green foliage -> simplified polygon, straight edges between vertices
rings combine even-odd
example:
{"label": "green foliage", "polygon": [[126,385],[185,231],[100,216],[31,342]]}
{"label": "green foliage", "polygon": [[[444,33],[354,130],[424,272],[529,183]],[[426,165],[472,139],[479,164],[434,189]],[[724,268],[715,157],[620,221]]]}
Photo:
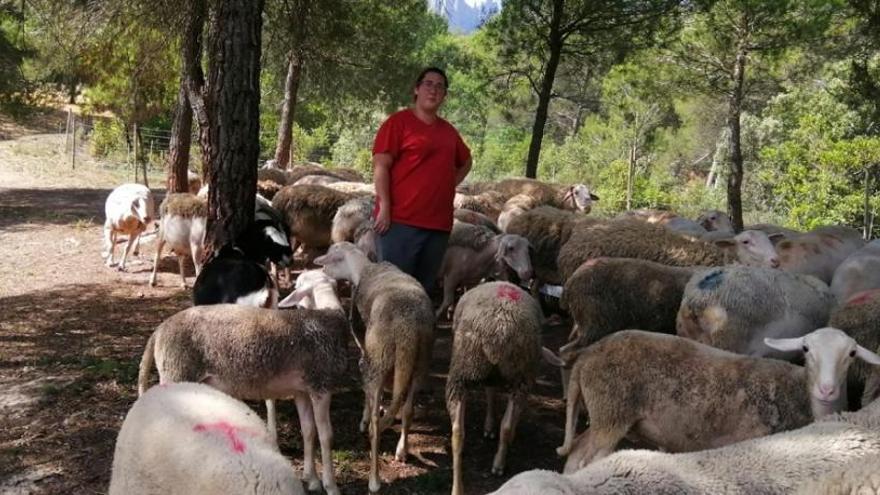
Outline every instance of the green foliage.
{"label": "green foliage", "polygon": [[89,143],[92,154],[99,156],[108,156],[123,149],[125,141],[126,130],[122,122],[116,119],[97,119],[94,124]]}

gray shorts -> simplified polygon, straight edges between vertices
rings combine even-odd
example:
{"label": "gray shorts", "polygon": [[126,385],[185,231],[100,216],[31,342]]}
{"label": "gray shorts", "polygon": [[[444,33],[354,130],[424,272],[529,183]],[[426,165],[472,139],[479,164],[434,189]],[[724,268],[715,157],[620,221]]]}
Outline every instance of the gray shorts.
{"label": "gray shorts", "polygon": [[378,247],[378,255],[380,260],[392,263],[404,272],[413,276],[420,282],[430,296],[435,290],[436,279],[446,250],[449,232],[426,229],[397,223],[392,223],[388,231],[384,235],[379,236]]}

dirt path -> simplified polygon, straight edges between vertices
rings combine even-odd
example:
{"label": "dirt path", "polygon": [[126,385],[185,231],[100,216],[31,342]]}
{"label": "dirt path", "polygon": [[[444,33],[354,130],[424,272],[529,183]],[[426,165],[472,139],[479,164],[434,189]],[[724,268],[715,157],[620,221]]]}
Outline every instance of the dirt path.
{"label": "dirt path", "polygon": [[[41,135],[0,142],[0,493],[106,494],[115,437],[126,412],[136,398],[135,385],[138,363],[147,337],[160,321],[189,305],[189,292],[177,287],[176,262],[168,257],[160,265],[159,288],[146,287],[154,250],[148,241],[125,274],[104,267],[100,256],[104,198],[126,173],[97,164],[83,166],[72,174],[56,150],[61,147],[58,136]],[[387,431],[381,442],[383,493],[447,494],[451,487],[451,460],[448,450],[449,421],[443,401],[445,372],[449,361],[450,338],[448,329],[439,329],[432,378],[433,391],[419,397],[411,450],[417,454],[405,465],[392,459],[397,436]],[[553,451],[562,441],[563,408],[557,370],[545,365],[539,386],[522,421],[508,460],[508,474],[535,468],[560,469],[562,464]],[[334,455],[338,480],[344,493],[365,493],[368,465],[367,438],[356,430],[363,397],[353,378],[351,389],[334,396],[332,416],[335,432]],[[497,441],[482,439],[483,394],[477,390],[470,396],[466,432],[465,485],[469,494],[495,490],[505,479],[488,475]],[[298,424],[292,402],[280,404],[280,446],[296,467],[302,455]],[[557,346],[566,332],[558,328],[547,333],[547,344]]]}

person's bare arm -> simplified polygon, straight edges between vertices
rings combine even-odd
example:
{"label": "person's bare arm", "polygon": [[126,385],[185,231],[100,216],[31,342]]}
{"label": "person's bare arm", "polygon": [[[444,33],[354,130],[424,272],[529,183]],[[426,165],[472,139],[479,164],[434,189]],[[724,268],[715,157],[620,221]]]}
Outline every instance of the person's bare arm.
{"label": "person's bare arm", "polygon": [[455,178],[456,182],[455,181],[456,186],[460,184],[467,175],[471,169],[472,165],[472,159],[468,158],[464,165],[456,170]]}
{"label": "person's bare arm", "polygon": [[373,156],[374,178],[374,184],[378,209],[377,217],[374,222],[374,229],[378,235],[382,235],[390,228],[391,218],[390,169],[394,158],[389,153],[379,153]]}

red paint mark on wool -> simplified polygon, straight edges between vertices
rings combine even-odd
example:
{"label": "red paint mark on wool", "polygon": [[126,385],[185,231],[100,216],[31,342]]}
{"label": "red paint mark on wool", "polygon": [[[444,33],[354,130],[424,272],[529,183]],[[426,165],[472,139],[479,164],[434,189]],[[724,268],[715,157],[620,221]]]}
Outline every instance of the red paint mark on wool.
{"label": "red paint mark on wool", "polygon": [[872,290],[864,291],[857,293],[847,300],[846,304],[847,306],[854,305],[859,305],[864,304],[870,301],[880,294],[880,289],[874,289]]}
{"label": "red paint mark on wool", "polygon": [[194,426],[193,431],[200,432],[217,432],[227,437],[231,444],[232,450],[237,453],[243,453],[246,449],[244,442],[239,438],[238,434],[239,428],[223,421],[210,424],[198,424]]}
{"label": "red paint mark on wool", "polygon": [[498,287],[497,294],[498,299],[508,299],[515,302],[520,300],[522,297],[521,291],[515,288],[510,286],[503,285]]}

